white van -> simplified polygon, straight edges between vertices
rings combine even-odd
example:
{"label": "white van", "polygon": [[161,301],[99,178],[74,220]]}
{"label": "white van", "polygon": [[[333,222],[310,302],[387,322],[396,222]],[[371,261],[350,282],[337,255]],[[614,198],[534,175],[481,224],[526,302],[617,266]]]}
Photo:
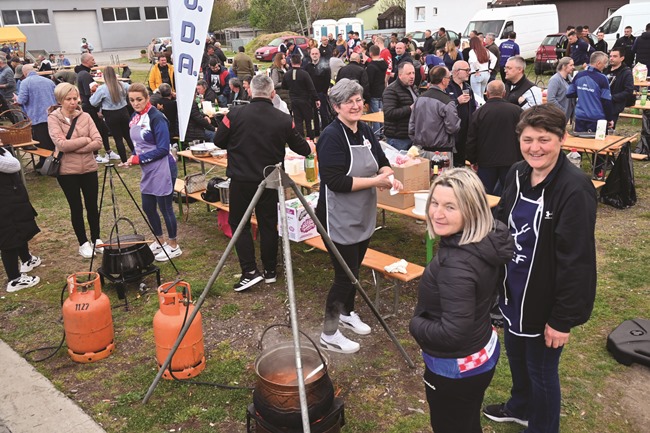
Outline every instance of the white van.
{"label": "white van", "polygon": [[467,38],[472,29],[484,34],[493,33],[497,36],[497,45],[507,39],[510,32],[515,31],[517,35],[516,41],[520,48],[523,58],[534,58],[540,43],[548,34],[558,33],[558,17],[556,5],[532,5],[530,6],[502,7],[482,10],[476,13],[470,21],[463,33],[463,37]]}
{"label": "white van", "polygon": [[621,7],[614,12],[599,26],[594,34],[595,39],[598,30],[602,30],[605,34],[604,39],[607,43],[610,50],[618,38],[623,36],[625,27],[631,26],[633,34],[637,36],[644,32],[647,24],[650,23],[650,1],[647,2],[637,2],[625,5]]}

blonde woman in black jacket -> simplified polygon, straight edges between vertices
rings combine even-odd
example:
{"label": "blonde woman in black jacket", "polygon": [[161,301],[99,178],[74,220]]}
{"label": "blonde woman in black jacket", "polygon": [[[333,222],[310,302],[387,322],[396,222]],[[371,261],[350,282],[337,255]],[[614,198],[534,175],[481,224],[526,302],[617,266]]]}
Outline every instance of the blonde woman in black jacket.
{"label": "blonde woman in black jacket", "polygon": [[418,301],[410,326],[410,332],[420,346],[426,367],[424,375],[425,389],[430,411],[431,426],[436,433],[481,433],[480,414],[484,393],[493,376],[500,353],[500,347],[496,331],[492,327],[489,314],[496,297],[498,284],[503,267],[513,256],[514,242],[505,225],[493,219],[482,183],[473,171],[463,168],[447,170],[433,181],[427,203],[427,224],[429,235],[441,237],[438,252],[426,269],[419,286]]}

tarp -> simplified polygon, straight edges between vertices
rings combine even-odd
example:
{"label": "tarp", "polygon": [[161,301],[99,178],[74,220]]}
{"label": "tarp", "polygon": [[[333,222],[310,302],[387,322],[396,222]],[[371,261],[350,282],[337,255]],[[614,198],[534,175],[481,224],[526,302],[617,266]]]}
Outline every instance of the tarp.
{"label": "tarp", "polygon": [[25,43],[27,42],[27,37],[20,31],[18,27],[0,27],[0,43],[18,42]]}

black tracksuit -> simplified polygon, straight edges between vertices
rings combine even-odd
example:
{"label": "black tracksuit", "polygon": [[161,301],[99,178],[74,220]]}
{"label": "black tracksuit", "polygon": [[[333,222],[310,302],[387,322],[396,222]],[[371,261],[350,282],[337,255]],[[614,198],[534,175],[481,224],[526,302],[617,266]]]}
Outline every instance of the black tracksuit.
{"label": "black tracksuit", "polygon": [[624,110],[627,100],[634,97],[634,80],[632,70],[624,63],[618,68],[612,71],[610,66],[602,72],[607,76],[610,86],[614,125],[617,121],[620,114]]}
{"label": "black tracksuit", "polygon": [[312,128],[313,112],[312,106],[318,99],[318,95],[313,82],[308,72],[298,67],[293,67],[283,76],[282,89],[288,89],[291,102],[292,110],[297,129],[302,135],[313,139],[315,136]]}

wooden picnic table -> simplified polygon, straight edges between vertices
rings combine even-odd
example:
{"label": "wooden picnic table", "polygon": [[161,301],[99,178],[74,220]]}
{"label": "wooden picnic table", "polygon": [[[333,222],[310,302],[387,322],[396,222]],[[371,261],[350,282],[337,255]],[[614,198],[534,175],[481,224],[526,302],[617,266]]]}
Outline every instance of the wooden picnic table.
{"label": "wooden picnic table", "polygon": [[369,113],[362,115],[360,120],[364,121],[365,122],[384,123],[384,115],[383,111],[373,113]]}
{"label": "wooden picnic table", "polygon": [[20,172],[21,180],[27,189],[27,185],[24,172],[24,167],[22,155],[29,153],[23,148],[29,147],[36,146],[41,143],[37,141],[32,140],[26,142],[15,144],[4,144],[3,147],[7,147],[12,146],[16,151],[16,157],[20,161],[21,167]]}
{"label": "wooden picnic table", "polygon": [[636,138],[636,134],[628,137],[613,135],[607,135],[604,140],[597,140],[593,138],[583,138],[570,135],[567,138],[562,148],[566,150],[576,149],[577,151],[592,154],[592,165],[593,167],[592,178],[596,178],[596,168],[595,159],[598,154],[605,155],[605,168],[610,157],[612,157],[619,152],[622,147]]}

